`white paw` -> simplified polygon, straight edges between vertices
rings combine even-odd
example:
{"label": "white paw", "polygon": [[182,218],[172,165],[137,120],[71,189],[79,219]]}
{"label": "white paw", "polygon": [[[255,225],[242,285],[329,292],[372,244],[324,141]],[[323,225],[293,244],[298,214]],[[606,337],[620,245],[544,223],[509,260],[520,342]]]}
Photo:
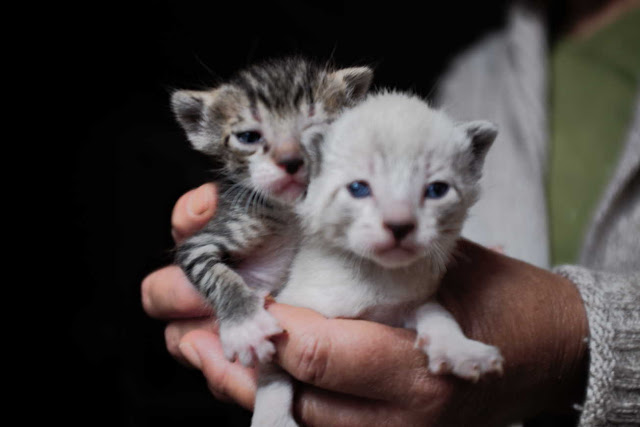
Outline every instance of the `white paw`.
{"label": "white paw", "polygon": [[278,413],[274,411],[264,411],[260,412],[254,412],[251,422],[251,427],[299,427],[297,422],[294,419],[289,411],[286,411],[286,413]]}
{"label": "white paw", "polygon": [[476,341],[464,338],[449,339],[441,337],[433,340],[428,337],[420,337],[417,343],[429,357],[429,370],[435,374],[441,374],[452,373],[462,378],[476,382],[483,374],[492,373],[503,374],[503,359],[498,348]]}
{"label": "white paw", "polygon": [[283,332],[276,319],[264,309],[260,308],[254,315],[241,321],[228,324],[228,322],[221,323],[219,328],[220,338],[225,357],[232,361],[237,359],[242,364],[249,367],[254,366],[256,362],[265,363],[270,361],[275,353],[275,346],[268,338]]}

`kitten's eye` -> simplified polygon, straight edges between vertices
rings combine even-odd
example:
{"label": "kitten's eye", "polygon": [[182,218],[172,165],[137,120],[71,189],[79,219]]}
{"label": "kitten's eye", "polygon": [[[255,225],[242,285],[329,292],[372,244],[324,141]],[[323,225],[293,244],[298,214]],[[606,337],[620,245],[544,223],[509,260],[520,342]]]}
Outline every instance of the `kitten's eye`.
{"label": "kitten's eye", "polygon": [[447,193],[449,189],[449,185],[447,183],[438,181],[432,183],[427,186],[425,193],[426,198],[434,199],[438,199],[443,197]]}
{"label": "kitten's eye", "polygon": [[371,190],[367,182],[361,181],[356,181],[347,185],[348,190],[354,198],[363,198],[367,197],[371,195]]}
{"label": "kitten's eye", "polygon": [[240,142],[248,144],[253,144],[259,142],[262,138],[262,136],[259,132],[255,131],[248,131],[244,132],[236,133],[236,137]]}

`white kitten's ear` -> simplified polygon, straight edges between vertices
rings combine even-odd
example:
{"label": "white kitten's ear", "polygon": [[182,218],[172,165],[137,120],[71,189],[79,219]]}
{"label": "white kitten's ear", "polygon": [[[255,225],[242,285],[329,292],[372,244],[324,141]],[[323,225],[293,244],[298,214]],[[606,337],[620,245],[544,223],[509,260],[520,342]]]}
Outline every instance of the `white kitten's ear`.
{"label": "white kitten's ear", "polygon": [[371,85],[373,77],[373,70],[367,67],[352,67],[338,70],[330,74],[330,78],[343,84],[346,89],[347,97],[353,101],[361,100],[367,93]]}
{"label": "white kitten's ear", "polygon": [[480,120],[467,122],[460,125],[463,130],[469,139],[470,143],[470,148],[472,156],[472,169],[477,172],[481,171],[487,152],[492,145],[498,133],[497,126],[491,122]]}

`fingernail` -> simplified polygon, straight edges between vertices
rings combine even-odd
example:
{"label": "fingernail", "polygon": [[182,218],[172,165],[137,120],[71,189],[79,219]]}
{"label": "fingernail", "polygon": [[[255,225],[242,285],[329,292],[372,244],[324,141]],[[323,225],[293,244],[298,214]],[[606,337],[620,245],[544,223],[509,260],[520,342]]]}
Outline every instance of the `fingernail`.
{"label": "fingernail", "polygon": [[200,357],[198,353],[190,343],[184,342],[179,344],[180,351],[187,361],[196,368],[201,369],[202,367],[202,363]]}
{"label": "fingernail", "polygon": [[190,196],[187,204],[187,208],[191,214],[195,216],[199,216],[211,208],[212,202],[213,200],[211,192],[206,183],[194,191]]}

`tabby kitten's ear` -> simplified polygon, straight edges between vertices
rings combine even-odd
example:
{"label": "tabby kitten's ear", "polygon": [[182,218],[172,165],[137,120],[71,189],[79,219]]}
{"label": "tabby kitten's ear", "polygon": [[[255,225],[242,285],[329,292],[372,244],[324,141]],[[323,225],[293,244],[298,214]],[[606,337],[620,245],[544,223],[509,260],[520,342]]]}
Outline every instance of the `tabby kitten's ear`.
{"label": "tabby kitten's ear", "polygon": [[197,132],[202,123],[205,107],[206,105],[210,105],[215,97],[215,91],[201,91],[179,90],[173,93],[171,97],[171,105],[173,112],[181,126],[189,133],[193,132]]}
{"label": "tabby kitten's ear", "polygon": [[347,98],[353,101],[359,101],[366,95],[371,85],[373,77],[373,70],[367,67],[352,67],[338,70],[330,74],[329,78],[342,86],[346,89]]}
{"label": "tabby kitten's ear", "polygon": [[480,174],[482,169],[487,152],[492,145],[497,136],[498,131],[496,125],[490,122],[481,120],[467,122],[459,125],[465,133],[469,140],[469,149],[471,153],[471,162],[470,167],[473,173]]}
{"label": "tabby kitten's ear", "polygon": [[[226,85],[207,91],[178,90],[171,95],[171,107],[179,123],[185,131],[194,148],[205,153],[210,153],[214,151],[222,133],[221,124],[231,112],[233,106],[236,100],[233,95],[233,88]],[[214,121],[210,120],[211,115],[215,116]]]}

